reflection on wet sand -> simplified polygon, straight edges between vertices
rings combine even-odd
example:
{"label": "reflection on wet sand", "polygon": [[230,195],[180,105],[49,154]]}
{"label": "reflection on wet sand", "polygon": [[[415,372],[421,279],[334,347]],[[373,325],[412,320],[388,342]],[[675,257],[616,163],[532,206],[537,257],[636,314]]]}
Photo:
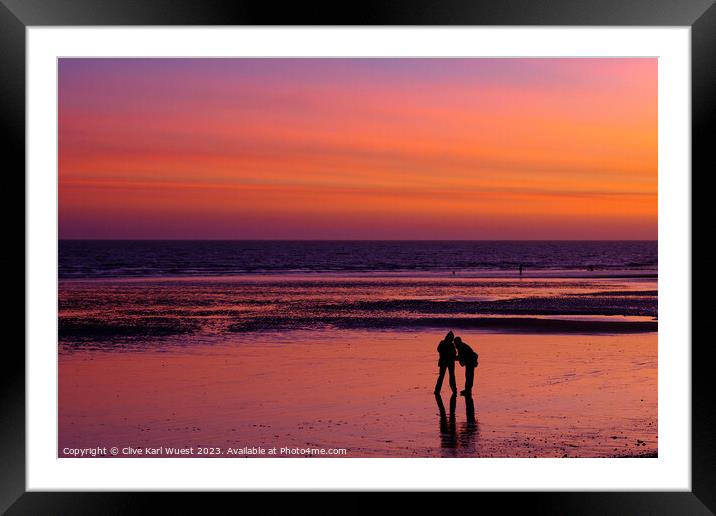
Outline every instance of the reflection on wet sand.
{"label": "reflection on wet sand", "polygon": [[439,412],[439,420],[440,442],[443,456],[472,456],[476,451],[476,443],[478,431],[478,426],[475,414],[474,399],[469,396],[464,398],[465,402],[465,420],[461,423],[458,431],[456,424],[456,412],[457,396],[453,394],[449,400],[449,415],[446,411],[442,396],[436,393],[435,397]]}
{"label": "reflection on wet sand", "polygon": [[472,396],[468,396],[464,397],[466,413],[465,421],[461,424],[458,436],[458,443],[460,448],[470,456],[474,455],[477,451],[478,423],[475,414],[475,410],[474,401]]}
{"label": "reflection on wet sand", "polygon": [[454,393],[450,398],[449,403],[450,410],[449,417],[446,413],[445,407],[442,398],[441,394],[435,394],[435,398],[438,406],[440,416],[439,421],[440,439],[442,448],[454,449],[457,445],[456,425],[455,420],[456,396]]}
{"label": "reflection on wet sand", "polygon": [[[309,446],[347,448],[349,457],[616,457],[656,456],[658,447],[657,394],[657,334],[589,335],[533,335],[460,332],[481,354],[473,399],[444,397],[432,399],[436,379],[435,342],[442,332],[293,331],[288,334],[237,335],[230,341],[204,345],[187,340],[185,345],[106,351],[73,348],[59,355],[58,380],[58,447],[112,446],[121,442],[143,447],[190,446],[242,447],[246,445],[301,447]],[[458,382],[462,386],[464,371],[458,370]]]}

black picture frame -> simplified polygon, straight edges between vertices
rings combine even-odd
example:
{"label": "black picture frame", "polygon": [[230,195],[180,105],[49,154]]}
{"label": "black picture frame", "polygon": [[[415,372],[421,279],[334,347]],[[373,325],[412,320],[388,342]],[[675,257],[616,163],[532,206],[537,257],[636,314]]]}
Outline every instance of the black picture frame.
{"label": "black picture frame", "polygon": [[[629,26],[691,26],[692,120],[692,177],[716,170],[712,135],[716,133],[716,7],[713,0],[443,0],[365,1],[354,4],[287,3],[278,7],[272,2],[213,0],[0,0],[0,120],[6,136],[3,147],[6,181],[24,178],[25,158],[25,30],[32,26],[131,25],[522,25]],[[25,353],[17,338],[5,343],[0,380],[0,511],[13,515],[56,514],[118,514],[154,511],[153,504],[160,503],[160,511],[173,513],[206,512],[218,499],[229,502],[227,512],[237,512],[236,497],[243,503],[261,503],[269,513],[279,512],[276,503],[291,503],[291,512],[362,513],[384,503],[380,494],[351,493],[330,504],[316,498],[320,493],[292,494],[290,500],[272,495],[270,505],[254,493],[213,493],[210,506],[207,493],[127,493],[25,492]],[[554,514],[714,514],[716,510],[716,467],[713,386],[708,341],[692,342],[692,488],[691,492],[485,493],[463,493],[430,498],[417,493],[403,501],[403,509],[444,510],[446,496],[466,502],[478,510],[484,503],[499,502],[500,512],[514,510]],[[6,252],[6,267],[20,266],[20,256]],[[5,219],[12,225],[18,210],[14,207]],[[26,257],[23,244],[23,271]]]}

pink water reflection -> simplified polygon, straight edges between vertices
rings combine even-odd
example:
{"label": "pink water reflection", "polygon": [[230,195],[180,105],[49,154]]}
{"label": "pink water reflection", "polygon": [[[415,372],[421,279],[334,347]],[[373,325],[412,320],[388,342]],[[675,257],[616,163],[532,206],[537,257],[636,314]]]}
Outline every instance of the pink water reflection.
{"label": "pink water reflection", "polygon": [[[463,397],[456,398],[453,417],[447,388],[442,399],[444,414],[431,391],[437,373],[435,347],[440,336],[434,332],[301,331],[233,336],[222,343],[139,351],[79,351],[59,355],[59,451],[66,447],[121,446],[303,447],[308,446],[346,448],[348,457],[490,457],[589,457],[655,455],[657,451],[657,337],[655,333],[616,335],[518,335],[462,332],[464,339],[480,353],[473,416]],[[458,369],[458,383],[464,380],[463,371]]]}

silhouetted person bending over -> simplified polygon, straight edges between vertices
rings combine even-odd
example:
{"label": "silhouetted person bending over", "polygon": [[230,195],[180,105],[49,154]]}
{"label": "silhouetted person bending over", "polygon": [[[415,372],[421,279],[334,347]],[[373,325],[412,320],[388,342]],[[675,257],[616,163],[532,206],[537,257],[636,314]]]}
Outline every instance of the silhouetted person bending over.
{"label": "silhouetted person bending over", "polygon": [[478,364],[478,355],[470,346],[463,342],[460,337],[454,337],[454,345],[457,351],[457,358],[461,366],[465,367],[465,389],[459,393],[463,396],[471,397],[474,380],[474,371]]}
{"label": "silhouetted person bending over", "polygon": [[436,394],[440,393],[446,369],[449,371],[449,382],[453,395],[457,393],[455,374],[455,370],[456,350],[453,342],[454,336],[453,332],[451,330],[440,343],[437,347],[437,350],[439,354],[438,367],[439,365],[439,374],[434,392]]}

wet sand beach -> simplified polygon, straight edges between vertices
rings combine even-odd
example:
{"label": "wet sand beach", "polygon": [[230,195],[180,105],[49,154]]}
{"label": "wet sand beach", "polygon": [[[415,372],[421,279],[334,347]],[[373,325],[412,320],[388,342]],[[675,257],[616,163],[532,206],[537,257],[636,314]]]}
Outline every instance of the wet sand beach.
{"label": "wet sand beach", "polygon": [[[212,457],[258,456],[254,449],[278,449],[277,455],[304,456],[344,449],[346,457],[628,457],[657,455],[657,376],[658,284],[655,242],[81,242],[62,242],[58,303],[59,371],[59,455],[76,456],[76,450],[118,447],[120,456],[136,456],[137,450],[177,457],[173,448],[209,451]],[[432,395],[438,371],[436,345],[451,328],[480,354],[473,399],[451,398],[446,381],[441,398]],[[532,258],[520,277],[517,267],[524,255]],[[464,383],[464,369],[457,367],[458,386]]]}
{"label": "wet sand beach", "polygon": [[[305,449],[346,448],[346,457],[612,457],[657,456],[657,333],[609,334],[536,334],[465,331],[459,333],[481,356],[472,403],[459,395],[452,404],[446,381],[440,399],[432,394],[437,372],[435,348],[442,335],[439,331],[394,331],[338,330],[234,335],[211,344],[182,345],[178,342],[155,348],[114,350],[80,349],[59,354],[59,456],[69,456],[65,448],[114,447],[211,447],[223,450],[215,456],[226,456],[227,447],[251,456],[251,447]],[[464,382],[464,369],[457,367],[458,387]],[[306,456],[293,450],[283,456]]]}

